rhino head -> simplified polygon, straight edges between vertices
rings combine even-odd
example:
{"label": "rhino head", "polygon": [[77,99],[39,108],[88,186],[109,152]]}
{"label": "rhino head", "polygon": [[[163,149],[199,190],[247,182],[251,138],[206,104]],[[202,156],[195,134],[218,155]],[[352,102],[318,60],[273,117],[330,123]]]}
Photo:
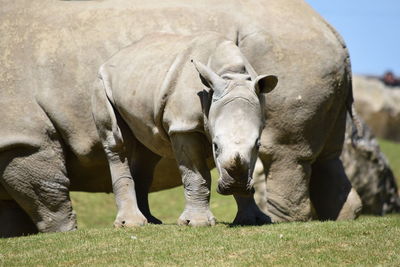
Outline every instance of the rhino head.
{"label": "rhino head", "polygon": [[278,81],[276,76],[270,75],[261,75],[259,76],[240,73],[227,73],[220,76],[208,67],[199,62],[192,61],[200,75],[202,83],[206,86],[208,94],[207,100],[203,100],[203,107],[205,115],[205,124],[206,130],[212,143],[214,160],[220,176],[218,183],[217,192],[224,195],[234,194],[245,195],[253,193],[252,176],[260,145],[260,138],[264,123],[262,99],[262,95],[269,92],[274,89]]}

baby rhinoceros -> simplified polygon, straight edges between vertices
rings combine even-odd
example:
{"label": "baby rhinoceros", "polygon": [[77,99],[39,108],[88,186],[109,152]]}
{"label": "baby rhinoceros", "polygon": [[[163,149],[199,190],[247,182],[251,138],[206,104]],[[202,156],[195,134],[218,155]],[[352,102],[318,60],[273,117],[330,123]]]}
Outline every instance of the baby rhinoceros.
{"label": "baby rhinoceros", "polygon": [[[210,165],[216,166],[220,174],[217,191],[222,194],[240,196],[252,194],[252,175],[258,152],[260,135],[264,126],[262,94],[270,92],[277,85],[277,78],[273,76],[257,76],[237,46],[219,34],[212,32],[207,32],[192,36],[186,36],[160,33],[147,36],[116,54],[101,67],[99,73],[100,78],[93,95],[93,114],[100,137],[108,159],[118,210],[115,226],[129,226],[142,225],[148,222],[159,223],[161,222],[150,214],[147,197],[155,166],[162,157],[175,158],[181,174],[186,202],[185,208],[178,220],[179,224],[198,226],[215,225],[215,219],[209,208],[210,190]],[[253,203],[238,203],[242,214],[248,214],[242,208],[249,209],[257,219],[257,223],[267,223],[271,220],[259,210]],[[215,164],[209,164],[213,155]]]}

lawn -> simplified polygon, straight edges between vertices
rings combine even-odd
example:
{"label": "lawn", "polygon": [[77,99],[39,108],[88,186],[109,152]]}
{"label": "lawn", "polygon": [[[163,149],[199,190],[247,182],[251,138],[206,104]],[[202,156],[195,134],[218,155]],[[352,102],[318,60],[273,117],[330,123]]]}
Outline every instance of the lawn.
{"label": "lawn", "polygon": [[400,185],[400,143],[397,143],[380,139],[379,142],[381,149],[383,152],[387,157],[389,161],[389,163],[393,171],[395,176],[397,179],[397,184]]}
{"label": "lawn", "polygon": [[221,266],[312,265],[378,265],[397,266],[400,262],[400,216],[389,216],[381,218],[364,217],[357,221],[333,222],[286,223],[259,227],[230,227],[223,223],[214,227],[200,228],[180,227],[175,225],[147,226],[135,229],[88,228],[69,233],[43,234],[28,237],[0,240],[0,263],[4,266],[19,266],[34,265],[51,266],[88,265],[99,266],[103,265],[124,266],[174,266],[178,265]]}
{"label": "lawn", "polygon": [[[28,265],[55,266],[77,265],[150,266],[202,265],[223,266],[286,265],[380,265],[395,266],[400,264],[400,215],[380,217],[364,216],[355,221],[332,222],[287,223],[254,227],[230,227],[228,223],[233,220],[236,210],[232,197],[218,195],[213,188],[211,207],[219,222],[215,227],[198,228],[182,227],[174,225],[184,205],[182,187],[150,194],[150,201],[154,215],[163,220],[166,224],[157,226],[153,225],[132,229],[113,229],[112,224],[115,214],[115,206],[112,194],[104,194],[72,193],[73,204],[78,216],[79,231],[67,233],[41,234],[32,236],[0,240],[0,266],[23,266]],[[397,177],[400,178],[400,144],[379,140],[383,151],[387,155]]]}

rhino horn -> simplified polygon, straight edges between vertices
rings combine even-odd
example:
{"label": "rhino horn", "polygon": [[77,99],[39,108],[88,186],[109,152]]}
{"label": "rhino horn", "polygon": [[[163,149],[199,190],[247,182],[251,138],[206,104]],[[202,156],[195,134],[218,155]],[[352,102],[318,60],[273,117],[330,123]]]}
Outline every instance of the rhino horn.
{"label": "rhino horn", "polygon": [[200,62],[194,60],[190,60],[195,66],[200,75],[201,80],[203,84],[214,91],[217,95],[221,95],[225,88],[227,84],[227,82],[217,74],[208,67]]}
{"label": "rhino horn", "polygon": [[256,71],[255,70],[249,62],[246,57],[243,56],[242,58],[247,72],[250,76],[252,81],[254,81],[257,77],[258,76]]}

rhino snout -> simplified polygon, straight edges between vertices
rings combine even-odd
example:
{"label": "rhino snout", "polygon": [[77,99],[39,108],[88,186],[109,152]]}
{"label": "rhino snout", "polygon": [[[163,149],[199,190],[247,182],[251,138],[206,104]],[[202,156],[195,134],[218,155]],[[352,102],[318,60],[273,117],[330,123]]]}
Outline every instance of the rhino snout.
{"label": "rhino snout", "polygon": [[236,181],[240,183],[247,182],[249,175],[249,162],[246,160],[244,158],[238,151],[232,158],[223,164],[221,164],[221,167],[226,170],[228,176],[232,178]]}
{"label": "rhino snout", "polygon": [[222,178],[221,177],[218,181],[217,189],[216,190],[219,194],[226,195],[230,195],[235,194],[240,195],[244,195],[248,196],[249,195],[253,195],[255,192],[253,185],[251,181],[247,183],[243,184],[234,183],[232,184],[226,183],[226,181]]}
{"label": "rhino snout", "polygon": [[245,168],[238,166],[230,168],[220,168],[220,177],[218,181],[217,192],[223,195],[240,194],[248,195],[254,193],[254,189],[253,189],[251,176],[249,174],[249,170]]}

